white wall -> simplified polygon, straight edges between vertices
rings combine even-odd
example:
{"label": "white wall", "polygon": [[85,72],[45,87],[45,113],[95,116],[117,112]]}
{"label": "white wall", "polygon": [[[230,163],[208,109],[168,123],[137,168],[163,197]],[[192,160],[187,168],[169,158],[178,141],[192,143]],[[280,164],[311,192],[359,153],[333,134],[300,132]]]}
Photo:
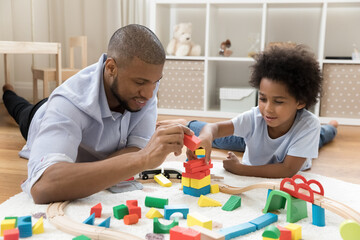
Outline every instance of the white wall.
{"label": "white wall", "polygon": [[[101,54],[106,52],[108,41],[115,30],[130,23],[136,23],[148,26],[149,21],[148,10],[149,0],[0,0],[0,41],[26,41],[49,42],[60,42],[62,45],[62,66],[69,66],[68,51],[68,40],[70,36],[86,35],[88,38],[88,57],[87,61],[89,65],[97,61]],[[23,96],[28,99],[32,99],[32,78],[31,65],[44,67],[55,66],[55,57],[50,55],[22,55],[9,55],[10,75],[10,81],[14,86],[19,95]],[[0,56],[0,81],[1,87],[4,83],[4,63],[3,56]],[[80,62],[75,62],[76,67],[80,65]],[[39,89],[41,94],[41,83]]]}

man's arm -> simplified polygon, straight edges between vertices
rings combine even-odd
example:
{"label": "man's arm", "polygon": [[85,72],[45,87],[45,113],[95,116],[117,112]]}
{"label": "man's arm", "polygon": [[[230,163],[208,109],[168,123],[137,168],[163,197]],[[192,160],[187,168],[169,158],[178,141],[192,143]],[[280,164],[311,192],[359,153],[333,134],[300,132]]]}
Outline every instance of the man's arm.
{"label": "man's arm", "polygon": [[[130,152],[108,158],[102,161],[83,163],[69,163],[63,162],[54,164],[47,168],[39,179],[32,187],[31,193],[35,203],[40,204],[58,201],[71,200],[88,196],[107,188],[119,182],[127,179],[144,170],[158,167],[165,159],[168,154],[172,152],[177,156],[181,154],[183,145],[183,139],[184,133],[190,135],[194,134],[191,130],[183,126],[177,125],[171,125],[173,126],[159,127],[154,134],[145,148],[136,152]],[[127,151],[136,150],[133,148],[129,148]]]}
{"label": "man's arm", "polygon": [[287,155],[282,163],[274,164],[270,164],[257,166],[245,165],[241,164],[238,160],[224,160],[223,163],[224,168],[228,171],[238,175],[247,176],[263,177],[270,178],[280,178],[291,177],[299,171],[306,160],[306,158],[296,157]]}

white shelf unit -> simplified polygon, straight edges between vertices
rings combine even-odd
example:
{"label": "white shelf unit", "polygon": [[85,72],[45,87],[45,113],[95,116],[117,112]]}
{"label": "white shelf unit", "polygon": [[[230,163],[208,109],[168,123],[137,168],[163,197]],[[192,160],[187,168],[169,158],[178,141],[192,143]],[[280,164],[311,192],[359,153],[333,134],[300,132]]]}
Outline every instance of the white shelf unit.
{"label": "white shelf unit", "polygon": [[[354,43],[360,48],[360,32],[357,27],[360,22],[360,0],[339,1],[327,0],[318,1],[300,0],[296,1],[246,0],[152,0],[150,12],[150,27],[157,35],[165,47],[166,47],[172,37],[174,25],[183,22],[191,22],[193,27],[192,37],[194,42],[202,46],[201,57],[181,57],[167,56],[167,60],[192,61],[204,61],[204,83],[203,110],[165,109],[159,108],[159,114],[166,114],[217,117],[234,117],[238,113],[220,112],[219,88],[223,87],[249,87],[250,67],[255,61],[247,55],[253,48],[254,39],[259,39],[255,49],[261,52],[269,42],[285,42],[290,41],[305,44],[310,47],[315,54],[321,67],[325,64],[351,64],[360,69],[360,61],[344,60],[334,60],[324,59],[328,56],[351,56]],[[311,110],[320,117],[321,122],[325,122],[331,119],[337,119],[341,124],[360,125],[360,111],[352,117],[332,116],[322,116],[320,102]],[[234,52],[230,57],[223,57],[218,54],[220,43],[230,38],[232,45],[230,49]],[[354,80],[360,82],[360,78]]]}

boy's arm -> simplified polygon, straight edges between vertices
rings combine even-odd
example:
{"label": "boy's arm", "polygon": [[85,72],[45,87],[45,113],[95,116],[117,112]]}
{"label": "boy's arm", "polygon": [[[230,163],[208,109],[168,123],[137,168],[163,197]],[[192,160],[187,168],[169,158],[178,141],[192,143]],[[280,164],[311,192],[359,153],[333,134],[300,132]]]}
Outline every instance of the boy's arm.
{"label": "boy's arm", "polygon": [[249,176],[261,177],[272,178],[280,178],[291,177],[297,173],[305,162],[307,158],[296,157],[287,155],[282,163],[274,164],[270,164],[257,166],[245,165],[241,164],[238,160],[224,160],[223,163],[224,168],[228,171],[238,175]]}
{"label": "boy's arm", "polygon": [[[208,163],[210,159],[210,157],[212,145],[213,140],[219,138],[231,135],[234,133],[234,126],[231,120],[228,121],[224,121],[215,123],[209,123],[204,126],[199,135],[199,138],[201,141],[200,147],[203,147],[205,150],[205,158]],[[192,153],[188,151],[187,153],[188,157],[188,159],[192,159],[197,157]]]}

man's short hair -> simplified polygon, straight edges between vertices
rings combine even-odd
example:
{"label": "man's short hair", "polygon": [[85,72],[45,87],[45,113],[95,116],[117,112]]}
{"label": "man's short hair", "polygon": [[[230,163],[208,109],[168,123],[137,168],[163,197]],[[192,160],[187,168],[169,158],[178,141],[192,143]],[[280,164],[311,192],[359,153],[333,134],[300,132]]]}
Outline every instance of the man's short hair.
{"label": "man's short hair", "polygon": [[120,67],[125,66],[132,61],[133,58],[136,57],[145,62],[151,64],[159,65],[165,62],[166,55],[163,47],[160,41],[157,37],[151,30],[144,26],[136,24],[130,24],[119,29],[113,34],[109,42],[107,55],[115,60],[119,68]]}

